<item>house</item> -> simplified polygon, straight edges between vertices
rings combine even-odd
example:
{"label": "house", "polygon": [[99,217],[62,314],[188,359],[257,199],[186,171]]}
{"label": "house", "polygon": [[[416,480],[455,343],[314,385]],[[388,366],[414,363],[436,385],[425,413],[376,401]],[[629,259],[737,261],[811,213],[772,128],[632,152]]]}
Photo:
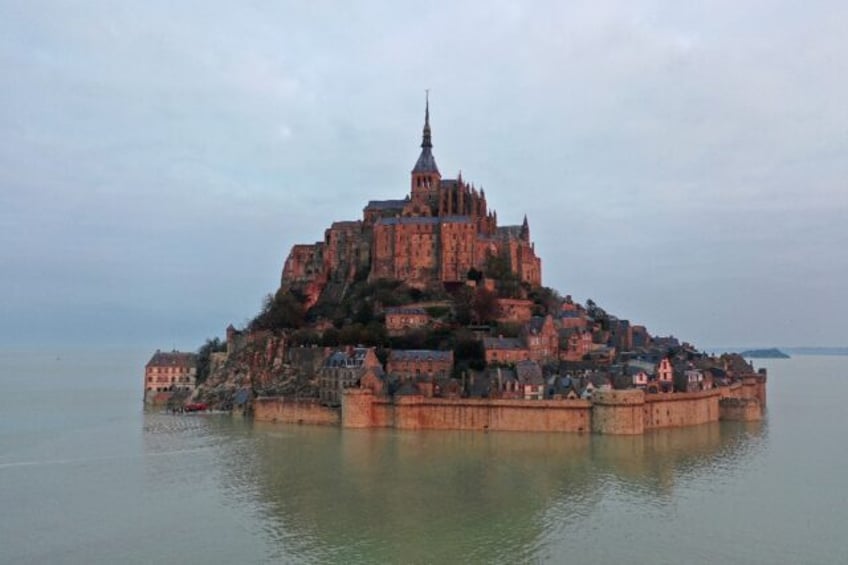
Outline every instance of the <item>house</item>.
{"label": "house", "polygon": [[523,400],[541,400],[544,396],[545,380],[544,382],[541,366],[536,362],[531,360],[527,360],[516,363],[515,370]]}
{"label": "house", "polygon": [[656,373],[657,379],[662,386],[669,386],[673,385],[674,377],[674,368],[670,358],[668,357],[663,357],[658,364],[656,368]]}
{"label": "house", "polygon": [[687,392],[691,392],[703,390],[704,373],[699,369],[691,368],[685,370],[684,373]]}
{"label": "house", "polygon": [[512,364],[530,358],[530,353],[520,338],[489,337],[484,337],[483,341],[485,353],[485,359],[487,364],[493,363],[498,364]]}
{"label": "house", "polygon": [[430,322],[430,317],[425,309],[418,307],[391,307],[385,309],[385,324],[389,335],[399,335],[407,332],[411,330],[426,327]]}
{"label": "house", "polygon": [[196,354],[174,350],[167,352],[157,350],[145,366],[144,387],[145,393],[172,392],[193,392],[196,386],[197,360]]}
{"label": "house", "polygon": [[580,397],[575,387],[575,382],[570,376],[554,375],[548,378],[546,397],[557,400],[566,399],[576,399]]}
{"label": "house", "polygon": [[498,397],[506,399],[516,399],[523,398],[523,392],[520,388],[518,379],[514,370],[500,367],[496,367],[489,370],[489,377],[492,382],[493,396],[495,396],[494,391]]}
{"label": "house", "polygon": [[[328,355],[319,371],[319,398],[325,405],[338,406],[341,402],[341,397],[345,389],[360,387],[362,378],[369,372],[378,380],[382,374],[382,368],[374,348],[355,347],[338,350]],[[376,387],[373,377],[370,381],[370,387]]]}
{"label": "house", "polygon": [[649,378],[649,374],[643,369],[636,367],[629,367],[628,372],[632,379],[632,386],[639,388],[645,388],[648,386]]}
{"label": "house", "polygon": [[447,377],[452,373],[454,362],[453,351],[429,350],[392,350],[389,356],[387,364],[387,372],[404,380],[426,377],[429,381],[437,377]]}
{"label": "house", "polygon": [[558,359],[559,355],[559,337],[557,328],[551,315],[543,317],[539,316],[532,317],[528,323],[524,326],[522,334],[525,344],[529,352],[529,359],[536,361],[542,361]]}

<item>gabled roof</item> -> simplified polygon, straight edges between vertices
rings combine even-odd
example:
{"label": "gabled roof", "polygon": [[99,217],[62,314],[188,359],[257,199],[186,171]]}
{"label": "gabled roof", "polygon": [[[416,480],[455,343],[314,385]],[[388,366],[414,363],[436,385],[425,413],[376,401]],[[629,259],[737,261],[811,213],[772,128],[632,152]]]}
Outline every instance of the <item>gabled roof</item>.
{"label": "gabled roof", "polygon": [[182,352],[174,350],[170,352],[164,352],[157,350],[146,365],[146,367],[165,367],[163,366],[174,367],[191,368],[196,367],[196,354],[189,352]]}

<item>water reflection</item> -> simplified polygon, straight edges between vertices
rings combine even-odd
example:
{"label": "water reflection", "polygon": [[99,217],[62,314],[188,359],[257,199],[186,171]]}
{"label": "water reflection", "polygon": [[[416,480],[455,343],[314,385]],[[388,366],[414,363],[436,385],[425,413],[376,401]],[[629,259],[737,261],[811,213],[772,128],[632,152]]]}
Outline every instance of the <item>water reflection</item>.
{"label": "water reflection", "polygon": [[[245,422],[241,431],[251,437],[226,460],[223,480],[231,483],[233,495],[242,502],[254,495],[253,507],[261,508],[262,523],[274,549],[271,558],[354,562],[385,561],[427,562],[458,559],[484,562],[513,562],[550,556],[565,538],[598,537],[597,533],[582,530],[589,516],[613,503],[658,513],[671,504],[677,486],[692,481],[716,486],[746,463],[749,454],[765,440],[765,426],[759,423],[707,425],[677,430],[664,430],[638,437],[606,437],[586,435],[455,432],[403,432],[392,430],[351,430]],[[229,437],[233,432],[223,420],[220,431]]]}

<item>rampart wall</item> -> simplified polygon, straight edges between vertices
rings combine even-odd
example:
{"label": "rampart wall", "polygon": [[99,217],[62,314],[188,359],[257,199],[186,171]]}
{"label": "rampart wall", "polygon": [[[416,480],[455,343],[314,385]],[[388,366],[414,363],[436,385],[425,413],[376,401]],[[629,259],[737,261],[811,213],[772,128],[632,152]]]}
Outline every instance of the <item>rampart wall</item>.
{"label": "rampart wall", "polygon": [[259,397],[254,400],[253,407],[253,416],[256,421],[325,425],[340,425],[340,414],[338,410],[324,406],[313,400],[297,400],[280,397]]}
{"label": "rampart wall", "polygon": [[727,387],[691,393],[647,394],[638,389],[595,391],[592,400],[522,400],[426,398],[422,396],[409,396],[392,399],[375,395],[369,390],[355,389],[347,391],[343,396],[340,425],[351,428],[393,428],[409,430],[434,429],[512,431],[577,432],[619,435],[636,435],[655,429],[692,426],[722,420],[758,420],[762,418],[765,378],[753,378]]}
{"label": "rampart wall", "polygon": [[408,430],[437,429],[448,430],[539,431],[589,432],[590,428],[592,402],[584,400],[527,400],[455,399],[426,398],[422,396],[401,397],[394,401],[374,396],[370,391],[354,390],[345,394],[342,406],[342,426],[360,428],[373,427],[389,427]]}
{"label": "rampart wall", "polygon": [[646,430],[664,428],[689,426],[718,421],[720,416],[719,407],[719,401],[721,394],[718,388],[706,391],[686,393],[674,393],[646,395],[643,408],[644,426]]}

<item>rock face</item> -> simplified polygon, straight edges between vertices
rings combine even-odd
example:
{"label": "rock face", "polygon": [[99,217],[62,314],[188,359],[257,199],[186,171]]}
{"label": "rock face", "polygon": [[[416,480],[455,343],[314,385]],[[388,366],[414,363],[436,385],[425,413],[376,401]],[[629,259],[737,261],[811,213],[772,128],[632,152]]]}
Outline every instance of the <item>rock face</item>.
{"label": "rock face", "polygon": [[228,352],[212,354],[209,378],[199,389],[197,397],[221,408],[238,402],[239,391],[245,390],[250,397],[256,395],[276,395],[297,398],[318,398],[318,372],[325,354],[323,348],[313,347],[289,348],[284,336],[268,332],[255,332],[248,334],[233,332],[228,335]]}

